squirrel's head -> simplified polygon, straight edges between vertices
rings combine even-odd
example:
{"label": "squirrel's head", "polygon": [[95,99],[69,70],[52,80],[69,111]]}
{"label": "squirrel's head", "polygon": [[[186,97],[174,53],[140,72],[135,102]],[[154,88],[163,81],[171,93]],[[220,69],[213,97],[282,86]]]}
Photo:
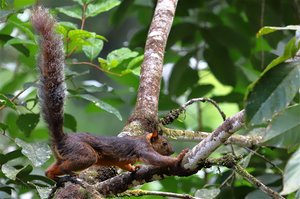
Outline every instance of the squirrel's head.
{"label": "squirrel's head", "polygon": [[147,138],[150,142],[154,150],[161,154],[162,155],[166,155],[168,156],[174,153],[173,147],[172,146],[164,136],[158,134],[158,132],[155,132],[147,134]]}

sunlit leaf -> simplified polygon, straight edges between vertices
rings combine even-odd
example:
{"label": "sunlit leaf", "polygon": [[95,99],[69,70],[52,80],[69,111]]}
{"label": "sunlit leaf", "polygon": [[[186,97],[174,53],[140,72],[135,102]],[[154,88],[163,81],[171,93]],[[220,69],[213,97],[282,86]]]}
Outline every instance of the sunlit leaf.
{"label": "sunlit leaf", "polygon": [[34,186],[38,192],[39,195],[41,199],[45,199],[49,198],[49,194],[51,193],[52,187],[43,187],[36,185],[38,184],[31,183],[30,184]]}
{"label": "sunlit leaf", "polygon": [[96,45],[94,44],[92,39],[98,38],[96,39],[106,40],[106,38],[93,32],[90,32],[85,30],[81,30],[76,29],[76,30],[69,30],[67,36],[69,40],[68,46],[68,50],[71,52],[75,50],[81,50],[84,45],[86,49],[88,46],[92,46]]}
{"label": "sunlit leaf", "polygon": [[220,189],[200,189],[196,191],[195,195],[197,198],[206,199],[212,199],[217,197],[220,192]]}
{"label": "sunlit leaf", "polygon": [[269,34],[276,31],[281,30],[299,30],[300,28],[300,26],[298,25],[287,25],[289,26],[282,27],[278,27],[266,26],[260,29],[256,36],[259,37],[263,35]]}
{"label": "sunlit leaf", "polygon": [[274,67],[275,66],[295,56],[295,55],[299,49],[299,44],[297,47],[296,42],[297,44],[296,39],[294,36],[286,45],[284,51],[282,55],[273,60],[272,61],[266,68],[265,71],[267,71]]}
{"label": "sunlit leaf", "polygon": [[120,4],[120,1],[118,0],[102,0],[94,4],[92,3],[88,5],[86,12],[86,17],[93,17],[101,13],[109,10]]}
{"label": "sunlit leaf", "polygon": [[144,60],[144,55],[139,55],[141,56],[138,56],[134,58],[129,62],[127,67],[128,69],[132,69],[137,67],[141,65],[143,60]]}
{"label": "sunlit leaf", "polygon": [[281,193],[279,194],[285,195],[293,192],[299,189],[300,189],[300,177],[299,179],[300,173],[300,149],[298,149],[291,157],[287,163],[287,164],[284,171],[283,180],[283,189]]}
{"label": "sunlit leaf", "polygon": [[31,143],[29,144],[17,138],[15,140],[16,144],[22,148],[22,153],[31,161],[34,166],[40,166],[44,163],[50,158],[51,153],[50,146],[49,148],[48,144],[39,142]]}
{"label": "sunlit leaf", "polygon": [[107,57],[107,68],[110,69],[117,67],[120,64],[125,60],[131,58],[135,57],[139,54],[138,53],[127,48],[122,48],[115,50],[108,54]]}
{"label": "sunlit leaf", "polygon": [[83,47],[83,51],[85,54],[91,61],[97,57],[97,56],[101,51],[103,47],[103,41],[98,39],[93,38],[89,38],[91,39],[88,39],[91,44],[92,45],[84,46]]}
{"label": "sunlit leaf", "polygon": [[17,175],[22,169],[18,169],[20,170],[14,168],[14,167],[6,163],[7,164],[3,164],[1,168],[2,171],[6,177],[12,180],[15,180]]}
{"label": "sunlit leaf", "polygon": [[56,8],[58,11],[68,16],[73,18],[80,19],[82,18],[82,8],[78,5],[75,5],[71,6],[67,6]]}
{"label": "sunlit leaf", "polygon": [[59,21],[57,24],[61,26],[65,27],[69,29],[77,29],[78,28],[77,24],[71,22],[65,21]]}

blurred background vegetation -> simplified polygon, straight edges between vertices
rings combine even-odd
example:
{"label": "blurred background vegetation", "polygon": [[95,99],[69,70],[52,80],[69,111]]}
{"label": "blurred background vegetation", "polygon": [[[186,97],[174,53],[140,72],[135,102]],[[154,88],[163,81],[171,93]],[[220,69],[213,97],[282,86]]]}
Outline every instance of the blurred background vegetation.
{"label": "blurred background vegetation", "polygon": [[[268,77],[266,67],[277,58],[276,65],[294,56],[298,49],[299,32],[292,28],[256,38],[259,29],[265,26],[278,26],[297,25],[300,20],[300,1],[296,0],[179,0],[175,17],[165,53],[165,62],[159,106],[161,116],[191,98],[200,97],[209,97],[217,101],[222,109],[229,117],[245,107],[258,80]],[[151,21],[156,1],[132,0],[93,0],[77,0],[57,1],[45,0],[38,3],[50,9],[60,23],[57,29],[64,39],[67,58],[65,71],[68,88],[68,96],[65,107],[65,128],[67,132],[88,132],[101,135],[117,135],[122,129],[135,104],[139,80],[139,71],[148,29]],[[39,115],[36,90],[38,77],[37,64],[38,40],[29,22],[30,10],[36,0],[1,0],[0,24],[0,127],[3,133],[0,137],[0,198],[37,198],[45,194],[44,187],[52,183],[43,176],[43,171],[54,160],[50,156],[47,128]],[[290,156],[299,146],[300,136],[295,134],[299,130],[300,126],[296,118],[296,126],[286,138],[280,137],[270,142],[269,147],[253,148],[270,160],[272,164],[253,154],[248,155],[247,169],[269,186],[278,191],[282,189],[282,173],[279,171],[284,169]],[[202,169],[198,174],[186,178],[170,177],[162,181],[145,184],[143,188],[154,190],[169,191],[194,195],[196,191],[205,188],[219,187],[233,171],[223,168]],[[210,104],[194,104],[171,126],[175,128],[197,130],[210,132],[222,123],[222,119]],[[240,177],[236,177],[227,185],[223,185],[218,198],[269,198]],[[266,127],[271,120],[252,123],[249,118],[250,128],[240,133],[261,134],[262,130],[255,125]],[[284,111],[290,105],[299,104],[299,93],[294,92],[289,100],[277,98],[287,104],[274,112]],[[85,2],[92,5],[84,24],[84,31],[80,29],[82,22],[82,6]],[[176,152],[185,147],[192,148],[196,143],[174,142]],[[217,157],[230,149],[224,147],[213,155]],[[268,93],[270,88],[266,85],[257,92]],[[292,115],[287,116],[295,119],[300,106],[297,106]],[[246,149],[236,148],[242,154],[250,153]],[[297,193],[290,193],[289,198],[295,198]],[[297,79],[293,79],[292,83],[296,84]],[[273,82],[272,78],[264,80]],[[78,64],[86,61],[89,64]],[[282,86],[292,85],[288,83]]]}

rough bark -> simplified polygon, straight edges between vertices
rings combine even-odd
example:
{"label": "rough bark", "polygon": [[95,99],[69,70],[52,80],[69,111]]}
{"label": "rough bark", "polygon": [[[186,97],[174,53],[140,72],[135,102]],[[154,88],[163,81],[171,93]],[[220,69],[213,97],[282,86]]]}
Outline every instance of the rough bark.
{"label": "rough bark", "polygon": [[227,141],[227,140],[230,136],[244,125],[245,117],[245,112],[244,110],[231,117],[226,119],[221,126],[219,126],[216,130],[212,132],[210,136],[209,136],[204,139],[189,152],[184,158],[182,162],[182,166],[186,169],[195,169],[197,166],[198,162],[204,160],[214,151],[221,145]]}
{"label": "rough bark", "polygon": [[[175,13],[176,6],[177,4],[177,0],[158,0],[151,25],[149,30],[145,47],[144,60],[142,64],[141,73],[140,83],[138,91],[136,104],[135,109],[133,113],[128,122],[128,124],[135,122],[139,122],[142,127],[147,127],[147,123],[156,122],[158,119],[157,115],[158,111],[158,104],[159,100],[160,86],[162,75],[163,64],[165,48],[167,40],[172,24]],[[125,132],[128,128],[125,127]]]}

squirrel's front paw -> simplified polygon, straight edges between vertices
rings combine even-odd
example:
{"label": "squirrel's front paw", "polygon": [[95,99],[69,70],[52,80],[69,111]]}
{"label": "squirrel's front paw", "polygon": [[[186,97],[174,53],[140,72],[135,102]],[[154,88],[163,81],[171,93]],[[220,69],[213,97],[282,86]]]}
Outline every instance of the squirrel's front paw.
{"label": "squirrel's front paw", "polygon": [[189,149],[187,148],[181,151],[181,152],[177,157],[178,161],[181,161],[186,154],[188,153]]}

